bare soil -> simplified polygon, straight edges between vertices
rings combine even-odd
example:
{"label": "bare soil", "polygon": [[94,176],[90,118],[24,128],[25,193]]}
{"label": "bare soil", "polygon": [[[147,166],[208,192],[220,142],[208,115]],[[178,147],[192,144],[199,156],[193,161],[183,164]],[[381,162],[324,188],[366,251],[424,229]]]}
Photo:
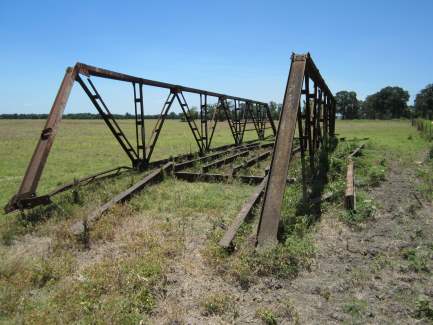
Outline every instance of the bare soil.
{"label": "bare soil", "polygon": [[[318,251],[313,272],[306,272],[297,278],[291,285],[295,305],[301,316],[302,323],[315,324],[323,323],[336,324],[343,322],[369,324],[416,324],[414,305],[415,299],[422,294],[433,297],[433,280],[429,271],[415,271],[410,268],[403,253],[406,248],[431,249],[433,229],[432,206],[417,199],[421,196],[416,189],[417,180],[413,169],[403,168],[394,162],[384,184],[370,191],[378,207],[375,216],[358,229],[351,229],[329,215],[325,215],[322,219],[316,239]],[[346,311],[354,301],[364,301],[365,305],[361,307],[359,314],[354,316]],[[430,271],[432,264],[429,260]]]}

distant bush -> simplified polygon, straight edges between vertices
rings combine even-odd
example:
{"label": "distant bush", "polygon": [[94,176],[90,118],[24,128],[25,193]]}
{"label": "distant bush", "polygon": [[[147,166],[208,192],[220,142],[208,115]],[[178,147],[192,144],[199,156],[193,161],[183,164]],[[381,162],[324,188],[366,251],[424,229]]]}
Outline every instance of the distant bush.
{"label": "distant bush", "polygon": [[431,121],[423,119],[416,119],[415,121],[415,125],[418,131],[420,131],[423,136],[428,140],[433,140],[433,121]]}

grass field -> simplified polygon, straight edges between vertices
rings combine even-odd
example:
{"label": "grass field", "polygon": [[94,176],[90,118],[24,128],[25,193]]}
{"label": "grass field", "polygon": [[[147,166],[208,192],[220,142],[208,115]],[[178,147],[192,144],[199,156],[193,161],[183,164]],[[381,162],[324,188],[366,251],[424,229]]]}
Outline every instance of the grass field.
{"label": "grass field", "polygon": [[[130,166],[130,161],[110,132],[102,120],[64,120],[62,122],[40,182],[38,193],[43,194],[56,186],[70,181],[76,178],[92,174],[107,169],[123,165]],[[0,120],[0,182],[0,206],[4,206],[9,198],[16,192],[32,154],[45,121],[39,120]],[[178,120],[167,120],[162,131],[151,160],[156,160],[184,153],[197,152],[197,147],[187,123],[183,123]],[[233,142],[229,128],[226,123],[218,123],[213,140],[213,147]],[[133,120],[120,120],[119,124],[131,141],[135,141],[135,126]],[[146,133],[150,134],[154,124],[155,120],[145,120]],[[255,136],[254,132],[245,132],[245,140],[253,139]]]}
{"label": "grass field", "polygon": [[[102,170],[122,165],[130,166],[130,162],[103,122],[99,120],[63,120],[59,132],[51,152],[38,189],[38,193],[42,194],[58,185],[71,181],[73,178],[85,176]],[[44,124],[43,120],[0,120],[0,187],[0,206],[4,206],[8,200],[17,190]],[[424,143],[418,139],[416,130],[408,127],[408,121],[337,121],[337,130],[340,137],[354,137],[363,138],[367,136],[379,146],[390,146],[393,150],[416,153]],[[196,151],[196,145],[187,124],[178,121],[168,120],[162,132],[153,156],[154,160],[161,159],[167,156]],[[214,137],[214,146],[233,142],[227,124],[220,123]],[[120,121],[121,126],[130,139],[135,139],[135,130],[133,121]],[[254,134],[250,132],[246,135],[245,140],[254,138]],[[145,121],[151,126],[155,121]],[[152,127],[147,127],[149,134]],[[407,139],[412,135],[414,140]]]}
{"label": "grass field", "polygon": [[[24,216],[17,213],[0,217],[0,257],[2,261],[0,269],[0,323],[17,323],[41,324],[54,323],[131,324],[154,317],[162,307],[166,321],[178,319],[175,304],[160,306],[170,281],[166,277],[175,263],[184,271],[196,275],[190,285],[199,284],[203,277],[203,272],[195,271],[198,265],[210,265],[226,283],[233,281],[241,286],[250,286],[256,276],[295,277],[302,268],[308,268],[315,249],[311,238],[315,231],[315,221],[309,211],[300,209],[301,187],[299,182],[286,189],[283,220],[286,231],[283,243],[274,250],[256,254],[252,249],[250,238],[254,224],[245,224],[237,241],[239,248],[236,254],[228,255],[215,245],[222,232],[220,225],[230,223],[255,187],[237,183],[227,184],[188,183],[169,178],[160,184],[147,188],[126,204],[115,207],[90,231],[91,251],[87,249],[67,232],[73,222],[81,219],[91,210],[137,180],[141,175],[129,173],[117,179],[91,185],[80,190],[80,203],[74,203],[69,192],[56,197],[54,207],[36,209]],[[370,215],[374,204],[369,197],[368,189],[383,180],[392,161],[398,161],[403,165],[414,166],[430,146],[407,121],[361,121],[337,121],[337,136],[346,138],[329,158],[329,180],[324,190],[335,190],[338,194],[335,199],[323,205],[322,209],[333,211],[348,223],[361,222]],[[40,194],[74,178],[119,165],[130,165],[128,161],[101,121],[75,121],[65,120],[62,124],[40,185]],[[3,207],[9,198],[16,191],[43,124],[43,121],[0,121],[0,203]],[[356,159],[359,190],[360,211],[358,215],[348,215],[343,210],[341,196],[344,190],[345,156],[365,137],[367,145],[362,156]],[[154,159],[196,150],[195,145],[186,124],[176,121],[167,121],[166,128],[156,149]],[[237,312],[232,310],[230,297],[200,292],[197,304],[204,314],[236,318]],[[225,125],[215,136],[215,146],[231,142],[231,135]],[[271,319],[277,317],[264,308],[256,311],[259,319]],[[133,123],[122,120],[122,125],[128,134],[134,135]],[[419,172],[429,185],[429,165],[424,165]],[[427,199],[431,199],[431,189],[423,184]],[[203,254],[203,260],[188,259]],[[286,305],[284,313],[290,313],[291,307]],[[290,173],[299,176],[299,171]]]}

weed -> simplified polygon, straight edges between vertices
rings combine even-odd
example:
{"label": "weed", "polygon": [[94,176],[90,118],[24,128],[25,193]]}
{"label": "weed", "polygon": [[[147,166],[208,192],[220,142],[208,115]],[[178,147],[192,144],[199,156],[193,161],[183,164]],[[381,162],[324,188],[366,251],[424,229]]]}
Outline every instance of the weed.
{"label": "weed", "polygon": [[261,276],[268,275],[284,278],[292,278],[297,275],[301,266],[308,267],[308,262],[314,253],[314,247],[311,238],[308,236],[301,238],[294,236],[289,236],[283,244],[272,247],[263,248],[251,256],[248,262],[251,268],[255,269],[256,273]]}
{"label": "weed", "polygon": [[413,248],[407,248],[402,251],[402,256],[408,261],[409,265],[408,264],[409,270],[411,270],[417,272],[429,272],[429,269],[427,264],[428,262],[429,255],[420,248],[415,249]]}
{"label": "weed", "polygon": [[372,262],[371,264],[371,268],[373,272],[378,272],[388,267],[392,267],[393,265],[392,261],[387,255],[381,254],[379,254],[374,257]]}
{"label": "weed", "polygon": [[265,308],[261,308],[256,311],[256,316],[261,319],[264,324],[269,325],[274,325],[278,324],[277,319],[272,310]]}
{"label": "weed", "polygon": [[300,322],[299,315],[293,304],[291,300],[288,299],[284,301],[278,309],[278,315],[282,318],[286,319],[290,321],[294,324],[299,324]]}
{"label": "weed", "polygon": [[320,292],[320,296],[321,296],[326,300],[328,301],[330,299],[331,295],[331,291],[327,288],[323,289],[321,289]]}
{"label": "weed", "polygon": [[250,286],[251,282],[253,281],[252,276],[252,270],[247,261],[245,261],[245,257],[243,256],[239,256],[239,258],[235,260],[231,266],[232,266],[231,271],[232,276],[236,279],[240,286],[245,290],[247,290]]}
{"label": "weed", "polygon": [[365,287],[371,275],[363,269],[362,269],[355,267],[354,267],[351,272],[350,275],[350,281],[352,286],[355,287]]}
{"label": "weed", "polygon": [[415,317],[421,319],[421,318],[425,318],[431,320],[433,320],[433,305],[431,301],[425,296],[419,296],[416,301],[415,304],[416,307],[415,312]]}
{"label": "weed", "polygon": [[202,302],[203,314],[207,316],[212,315],[222,315],[234,311],[233,298],[229,295],[225,293],[213,293],[208,295],[204,298]]}
{"label": "weed", "polygon": [[357,299],[355,298],[343,305],[343,311],[348,314],[351,315],[353,321],[359,321],[365,315],[368,306],[367,301],[361,299]]}
{"label": "weed", "polygon": [[4,245],[9,246],[12,244],[16,237],[20,235],[25,233],[25,226],[19,222],[14,218],[14,219],[5,217],[6,220],[3,220],[3,221],[0,232],[1,243]]}
{"label": "weed", "polygon": [[385,174],[385,169],[381,166],[371,166],[368,173],[368,181],[369,185],[374,187],[378,186],[386,179]]}
{"label": "weed", "polygon": [[371,199],[369,199],[366,193],[362,191],[358,191],[356,201],[356,210],[347,210],[342,212],[341,216],[343,221],[344,221],[350,225],[355,226],[367,220],[373,216],[376,210],[376,207]]}

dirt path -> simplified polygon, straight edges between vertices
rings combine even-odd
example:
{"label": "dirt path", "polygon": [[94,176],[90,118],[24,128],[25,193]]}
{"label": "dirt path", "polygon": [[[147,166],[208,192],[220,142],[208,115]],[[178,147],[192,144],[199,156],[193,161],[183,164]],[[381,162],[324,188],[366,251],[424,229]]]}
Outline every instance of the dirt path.
{"label": "dirt path", "polygon": [[[412,259],[404,252],[415,251],[417,256],[431,256],[433,227],[432,207],[424,203],[420,204],[415,196],[417,179],[413,170],[401,168],[397,163],[393,163],[386,181],[371,193],[378,207],[375,217],[369,221],[358,231],[350,229],[328,214],[322,218],[317,237],[318,254],[313,272],[302,274],[292,284],[296,306],[301,316],[302,323],[313,324],[327,323],[394,324],[412,324],[418,322],[415,318],[415,301],[422,295],[433,297],[433,279],[427,270],[422,270],[422,257]],[[432,263],[428,259],[425,263],[431,268]]]}
{"label": "dirt path", "polygon": [[[181,324],[261,324],[262,320],[257,317],[256,310],[267,307],[277,312],[278,324],[298,323],[303,324],[401,324],[426,323],[416,319],[416,301],[422,297],[433,298],[433,279],[428,271],[433,264],[430,257],[433,249],[433,229],[432,206],[419,202],[415,196],[417,180],[414,171],[393,163],[385,181],[371,192],[377,205],[376,215],[358,229],[352,229],[341,222],[338,216],[331,213],[322,216],[322,220],[317,226],[316,240],[317,253],[312,269],[301,273],[293,282],[260,277],[246,290],[234,283],[226,280],[213,268],[207,265],[202,254],[207,240],[206,233],[212,226],[206,216],[196,216],[187,221],[185,228],[185,238],[194,237],[194,241],[185,239],[184,254],[175,261],[167,280],[167,290],[153,318],[154,323]],[[235,306],[223,315],[207,315],[202,305],[212,292],[232,297],[231,303]]]}

